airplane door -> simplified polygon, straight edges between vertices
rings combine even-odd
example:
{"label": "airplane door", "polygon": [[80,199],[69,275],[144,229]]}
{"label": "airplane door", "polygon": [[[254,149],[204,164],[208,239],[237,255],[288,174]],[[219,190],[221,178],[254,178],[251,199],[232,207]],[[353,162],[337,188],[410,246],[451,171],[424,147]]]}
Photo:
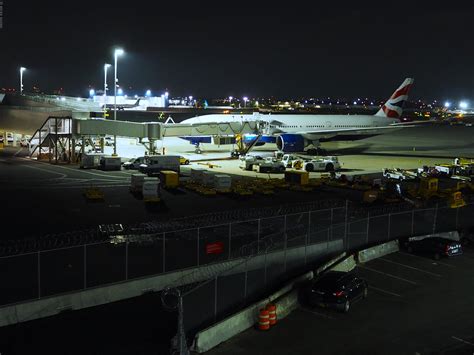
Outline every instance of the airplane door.
{"label": "airplane door", "polygon": [[330,121],[326,121],[325,125],[327,129],[328,128],[332,128],[333,126],[332,122]]}

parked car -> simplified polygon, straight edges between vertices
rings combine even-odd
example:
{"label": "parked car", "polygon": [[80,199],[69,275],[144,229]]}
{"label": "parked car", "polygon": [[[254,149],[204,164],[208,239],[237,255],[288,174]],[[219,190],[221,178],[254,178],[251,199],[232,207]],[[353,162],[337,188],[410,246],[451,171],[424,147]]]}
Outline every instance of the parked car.
{"label": "parked car", "polygon": [[351,306],[352,302],[367,297],[368,293],[368,285],[367,281],[350,272],[330,271],[318,279],[310,283],[305,289],[305,299],[310,306],[317,306],[334,308],[342,312],[348,312]]}
{"label": "parked car", "polygon": [[404,245],[408,253],[417,253],[432,256],[435,260],[439,260],[443,256],[450,257],[460,255],[463,253],[461,242],[450,239],[439,237],[429,237],[419,240],[405,241]]}

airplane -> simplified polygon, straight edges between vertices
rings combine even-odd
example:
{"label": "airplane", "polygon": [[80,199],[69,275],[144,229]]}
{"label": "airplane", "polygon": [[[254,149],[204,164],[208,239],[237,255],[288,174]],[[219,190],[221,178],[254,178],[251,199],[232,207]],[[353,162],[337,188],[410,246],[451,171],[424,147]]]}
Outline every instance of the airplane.
{"label": "airplane", "polygon": [[[141,98],[138,98],[136,102],[133,104],[117,104],[117,110],[122,110],[130,108],[138,107],[140,102]],[[101,106],[103,110],[105,105],[106,110],[107,109],[114,110],[114,104],[106,104]]]}
{"label": "airplane", "polygon": [[[414,82],[413,78],[407,78],[395,91],[375,115],[352,115],[288,114],[275,115],[258,113],[237,115],[217,114],[198,116],[182,121],[182,123],[213,123],[255,121],[260,121],[263,127],[261,136],[254,135],[246,135],[242,138],[245,144],[251,144],[253,140],[258,139],[255,146],[259,146],[269,143],[276,143],[278,150],[287,153],[300,153],[305,151],[309,154],[317,154],[321,142],[338,141],[355,141],[394,131],[415,122],[402,122],[401,117],[403,110],[403,106],[408,97],[409,92]],[[212,137],[200,136],[179,137],[186,140],[195,145],[198,151],[200,143],[212,143]]]}

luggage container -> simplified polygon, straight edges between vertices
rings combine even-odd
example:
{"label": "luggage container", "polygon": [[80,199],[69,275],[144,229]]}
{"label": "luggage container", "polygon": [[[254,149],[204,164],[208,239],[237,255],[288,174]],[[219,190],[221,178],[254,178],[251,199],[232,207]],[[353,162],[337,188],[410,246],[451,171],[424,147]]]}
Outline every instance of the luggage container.
{"label": "luggage container", "polygon": [[154,178],[146,177],[143,182],[142,191],[143,196],[143,200],[146,202],[159,202],[160,200],[160,181],[158,178]]}
{"label": "luggage container", "polygon": [[138,192],[142,192],[142,191],[144,180],[147,176],[147,175],[139,173],[135,174],[132,174],[131,176],[131,180],[130,191],[135,193]]}
{"label": "luggage container", "polygon": [[230,176],[228,175],[220,174],[216,174],[218,175],[214,175],[214,186],[217,191],[222,192],[230,192],[231,188],[232,180]]}
{"label": "luggage container", "polygon": [[303,185],[307,185],[309,181],[309,173],[306,171],[285,171],[285,181],[291,184]]}
{"label": "luggage container", "polygon": [[212,186],[213,184],[213,176],[214,174],[206,170],[204,170],[201,174],[201,184],[207,186]]}
{"label": "luggage container", "polygon": [[202,181],[202,175],[205,170],[206,172],[206,169],[202,168],[191,168],[191,178],[192,182],[197,183],[201,183]]}
{"label": "luggage container", "polygon": [[121,169],[121,157],[104,156],[100,158],[100,167],[102,170],[109,171],[120,171]]}
{"label": "luggage container", "polygon": [[164,170],[160,172],[160,181],[161,185],[165,188],[172,189],[177,188],[179,185],[179,177],[178,173],[174,171]]}
{"label": "luggage container", "polygon": [[88,154],[83,154],[81,159],[80,168],[88,169],[93,168],[97,168],[100,166],[101,158],[106,155],[105,154],[99,153],[86,153]]}

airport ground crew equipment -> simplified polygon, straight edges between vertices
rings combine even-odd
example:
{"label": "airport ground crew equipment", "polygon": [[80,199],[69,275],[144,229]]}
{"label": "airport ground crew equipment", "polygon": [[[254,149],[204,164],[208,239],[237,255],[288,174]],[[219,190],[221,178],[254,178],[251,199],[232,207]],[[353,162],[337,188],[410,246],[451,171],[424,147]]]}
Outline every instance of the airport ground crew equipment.
{"label": "airport ground crew equipment", "polygon": [[467,204],[466,203],[463,198],[462,193],[459,191],[453,193],[449,196],[448,203],[450,208],[458,208],[463,207]]}
{"label": "airport ground crew equipment", "polygon": [[309,173],[306,171],[286,171],[285,174],[285,181],[291,184],[302,185],[308,185],[309,181]]}
{"label": "airport ground crew equipment", "polygon": [[160,181],[158,178],[152,177],[146,177],[143,182],[142,191],[143,199],[145,203],[157,203],[161,201]]}
{"label": "airport ground crew equipment", "polygon": [[141,194],[143,188],[143,184],[144,180],[147,176],[146,174],[138,173],[137,174],[133,174],[131,175],[131,179],[130,192],[135,193],[139,193]]}
{"label": "airport ground crew equipment", "polygon": [[179,185],[179,176],[177,172],[173,171],[166,170],[162,170],[160,173],[160,182],[163,188],[172,189],[176,189]]}
{"label": "airport ground crew equipment", "polygon": [[258,329],[264,331],[266,331],[270,329],[270,322],[269,317],[270,319],[269,311],[265,309],[261,309],[259,313],[258,325]]}

